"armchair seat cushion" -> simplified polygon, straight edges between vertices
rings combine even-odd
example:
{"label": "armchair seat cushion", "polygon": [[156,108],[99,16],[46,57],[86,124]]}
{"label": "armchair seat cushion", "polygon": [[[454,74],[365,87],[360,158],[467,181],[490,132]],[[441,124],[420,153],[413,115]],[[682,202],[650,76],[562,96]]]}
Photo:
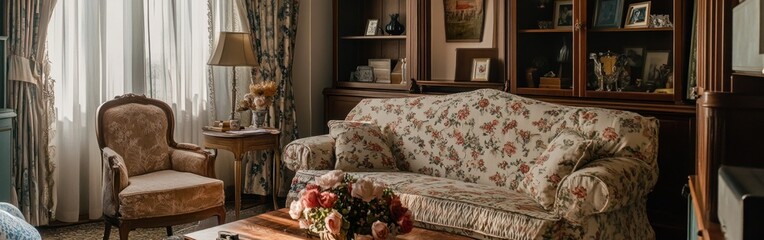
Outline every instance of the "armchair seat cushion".
{"label": "armchair seat cushion", "polygon": [[224,205],[224,184],[221,180],[209,178],[190,173],[167,170],[129,177],[130,185],[119,193],[120,206],[119,211],[123,219],[134,219],[177,215],[195,212],[219,206]]}

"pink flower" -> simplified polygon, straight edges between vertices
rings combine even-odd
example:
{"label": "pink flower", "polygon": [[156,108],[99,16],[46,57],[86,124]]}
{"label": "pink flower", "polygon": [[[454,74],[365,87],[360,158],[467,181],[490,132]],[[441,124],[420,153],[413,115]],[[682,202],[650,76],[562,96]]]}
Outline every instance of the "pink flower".
{"label": "pink flower", "polygon": [[344,177],[344,173],[340,170],[333,170],[319,177],[315,177],[315,183],[323,189],[331,189],[336,187],[340,185]]}
{"label": "pink flower", "polygon": [[342,216],[338,211],[334,210],[333,209],[331,213],[325,217],[325,225],[328,231],[333,234],[339,234],[342,226],[343,219],[342,221]]}
{"label": "pink flower", "polygon": [[388,238],[390,233],[390,231],[388,227],[385,223],[378,221],[377,221],[372,224],[371,231],[372,229],[372,234],[375,240],[383,240]]}
{"label": "pink flower", "polygon": [[413,228],[413,223],[411,219],[411,213],[412,212],[408,211],[401,218],[398,222],[397,222],[399,226],[399,232],[403,234],[411,232]]}
{"label": "pink flower", "polygon": [[374,240],[374,237],[367,235],[356,234],[355,237],[356,240]]}
{"label": "pink flower", "polygon": [[333,208],[334,204],[338,199],[338,197],[336,194],[329,192],[321,192],[319,199],[320,206],[326,208]]}
{"label": "pink flower", "polygon": [[314,208],[319,206],[319,198],[320,194],[318,190],[319,189],[308,189],[310,190],[306,190],[304,194],[301,198],[301,202],[304,208]]}
{"label": "pink flower", "polygon": [[387,190],[387,185],[383,183],[377,182],[376,181],[373,185],[373,192],[374,198],[380,199],[383,197],[384,191],[386,188]]}
{"label": "pink flower", "polygon": [[290,203],[290,208],[289,213],[291,218],[294,219],[300,219],[303,211],[304,210],[304,206],[302,205],[301,201],[292,201],[291,205]]}
{"label": "pink flower", "polygon": [[354,183],[352,187],[351,196],[357,198],[361,199],[365,202],[369,202],[374,199],[375,195],[374,194],[374,183],[368,179],[364,178],[358,180]]}

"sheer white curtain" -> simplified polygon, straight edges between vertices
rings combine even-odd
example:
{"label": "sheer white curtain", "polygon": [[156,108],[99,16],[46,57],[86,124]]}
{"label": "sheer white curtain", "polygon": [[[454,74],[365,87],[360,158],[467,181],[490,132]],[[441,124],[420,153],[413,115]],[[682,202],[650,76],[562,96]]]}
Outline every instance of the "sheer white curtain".
{"label": "sheer white curtain", "polygon": [[210,52],[210,34],[208,28],[208,4],[206,0],[180,1],[163,1],[145,0],[144,7],[146,32],[145,39],[147,95],[164,101],[171,105],[176,118],[175,141],[202,144],[201,128],[210,122],[207,112],[207,62]]}
{"label": "sheer white curtain", "polygon": [[85,214],[92,220],[102,216],[101,194],[101,159],[95,136],[95,115],[99,105],[115,96],[133,92],[160,99],[172,106],[176,116],[176,141],[201,144],[200,128],[207,123],[206,61],[209,53],[208,0],[170,1],[67,0],[58,2],[51,25],[48,39],[51,63],[51,74],[56,83],[56,108],[58,112],[57,131],[55,138],[58,148],[56,177],[57,181],[57,220],[68,222],[78,221],[80,215]]}

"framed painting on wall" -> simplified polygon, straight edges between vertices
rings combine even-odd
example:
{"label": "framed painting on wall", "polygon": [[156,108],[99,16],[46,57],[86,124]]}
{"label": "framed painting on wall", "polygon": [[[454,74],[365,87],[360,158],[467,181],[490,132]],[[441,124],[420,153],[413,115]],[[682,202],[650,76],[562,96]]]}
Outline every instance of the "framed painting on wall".
{"label": "framed painting on wall", "polygon": [[485,15],[485,0],[444,0],[444,10],[446,42],[478,42],[482,41],[482,36],[484,31]]}

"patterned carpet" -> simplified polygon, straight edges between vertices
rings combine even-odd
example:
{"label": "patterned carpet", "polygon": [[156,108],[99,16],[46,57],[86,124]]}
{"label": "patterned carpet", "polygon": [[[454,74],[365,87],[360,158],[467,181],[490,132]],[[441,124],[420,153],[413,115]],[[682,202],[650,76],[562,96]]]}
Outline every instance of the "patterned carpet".
{"label": "patterned carpet", "polygon": [[[84,239],[102,239],[105,224],[101,221],[87,223],[77,224],[69,226],[55,227],[44,227],[38,228],[41,234],[43,239],[75,239],[79,240]],[[173,226],[174,236],[170,237],[166,236],[165,228],[136,229],[130,232],[129,239],[159,239],[174,240],[183,239],[181,235],[215,226],[217,222],[213,217],[204,221],[181,225]],[[272,205],[268,204],[262,204],[241,210],[241,219],[257,215],[272,210]],[[226,214],[226,223],[234,221],[235,216],[233,210],[232,204],[226,204],[227,213]],[[112,227],[110,239],[119,239],[119,234],[116,228]]]}

